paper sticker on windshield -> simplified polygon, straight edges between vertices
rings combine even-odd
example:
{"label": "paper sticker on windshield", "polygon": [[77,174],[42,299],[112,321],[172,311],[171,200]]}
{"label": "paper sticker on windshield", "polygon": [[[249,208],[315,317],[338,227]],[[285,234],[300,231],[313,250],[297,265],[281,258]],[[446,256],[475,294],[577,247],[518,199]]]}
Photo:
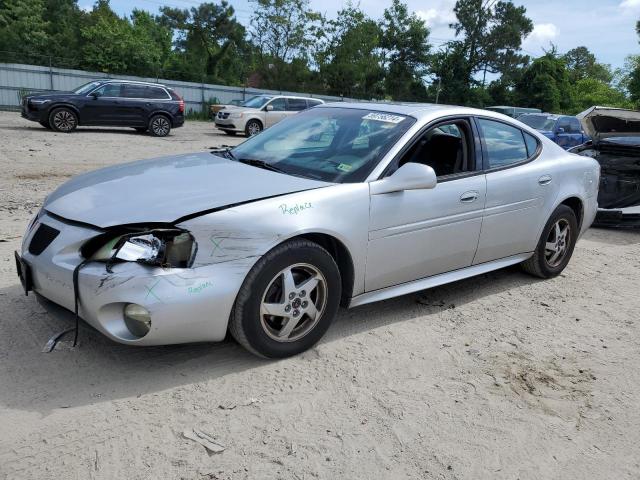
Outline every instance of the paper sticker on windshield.
{"label": "paper sticker on windshield", "polygon": [[340,163],[336,168],[339,170],[344,172],[348,172],[352,170],[352,165],[347,164],[343,163]]}
{"label": "paper sticker on windshield", "polygon": [[406,118],[403,116],[389,114],[381,113],[370,113],[361,118],[363,119],[379,121],[396,124],[400,122]]}

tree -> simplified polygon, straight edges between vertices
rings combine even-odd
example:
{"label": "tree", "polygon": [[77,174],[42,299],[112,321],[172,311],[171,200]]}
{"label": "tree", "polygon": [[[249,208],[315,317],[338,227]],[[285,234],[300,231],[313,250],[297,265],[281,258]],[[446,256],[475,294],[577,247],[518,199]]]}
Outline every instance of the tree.
{"label": "tree", "polygon": [[1,0],[0,5],[0,49],[2,57],[18,63],[27,59],[27,62],[45,63],[47,58],[38,56],[45,53],[48,42],[47,23],[44,19],[45,6],[43,0]]}
{"label": "tree", "polygon": [[161,22],[176,32],[175,46],[178,54],[173,60],[173,66],[185,67],[191,62],[191,74],[195,76],[197,71],[203,69],[202,73],[208,77],[211,82],[227,76],[220,68],[236,49],[244,46],[245,38],[245,29],[235,18],[235,11],[226,0],[222,0],[219,5],[211,2],[201,4],[188,10],[165,7],[161,7],[162,17]]}
{"label": "tree", "polygon": [[309,76],[308,65],[313,55],[312,49],[318,40],[323,37],[323,17],[318,13],[310,9],[308,0],[252,0],[255,10],[250,22],[251,27],[250,32],[251,39],[258,52],[260,73],[268,86],[282,89],[295,86],[296,82],[302,81]]}
{"label": "tree", "polygon": [[381,42],[385,72],[385,92],[392,98],[398,100],[426,100],[426,90],[422,79],[427,73],[430,46],[428,42],[429,31],[425,23],[414,13],[409,14],[407,6],[399,0],[393,0],[391,7],[385,9],[380,25],[382,31]]}
{"label": "tree", "polygon": [[567,69],[563,59],[557,56],[555,49],[534,60],[524,71],[522,77],[516,86],[517,97],[522,106],[538,108],[548,112],[565,112],[573,109],[573,102],[571,86]]}
{"label": "tree", "polygon": [[611,83],[613,76],[609,66],[598,63],[594,54],[589,51],[586,47],[580,46],[569,51],[562,57],[567,67],[569,75],[570,81],[574,83],[587,78],[598,80],[605,83]]}
{"label": "tree", "polygon": [[579,80],[573,85],[574,111],[579,112],[595,105],[624,108],[632,108],[632,103],[622,92],[612,87],[607,83],[595,78],[591,78],[587,77]]}
{"label": "tree", "polygon": [[381,96],[383,92],[381,82],[384,77],[379,49],[382,32],[378,24],[373,20],[367,17],[360,9],[349,4],[345,8],[338,12],[337,19],[328,21],[326,28],[326,44],[317,52],[316,57],[321,76],[330,93],[352,97],[368,98]]}

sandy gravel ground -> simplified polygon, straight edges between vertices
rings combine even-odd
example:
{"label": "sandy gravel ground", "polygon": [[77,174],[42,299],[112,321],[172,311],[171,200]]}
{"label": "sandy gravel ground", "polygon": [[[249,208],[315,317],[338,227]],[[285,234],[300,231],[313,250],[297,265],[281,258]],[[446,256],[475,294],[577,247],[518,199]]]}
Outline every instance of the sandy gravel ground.
{"label": "sandy gravel ground", "polygon": [[[210,123],[191,123],[162,140],[124,130],[84,129],[69,135],[52,133],[11,113],[0,113],[0,478],[37,479],[247,479],[640,479],[640,257],[640,233],[591,229],[580,242],[565,273],[552,281],[539,281],[512,268],[416,294],[342,312],[324,340],[312,351],[285,361],[265,361],[254,358],[232,342],[153,348],[132,348],[113,343],[84,327],[76,350],[63,345],[51,354],[40,353],[48,337],[71,324],[50,318],[32,297],[21,294],[11,256],[27,223],[47,193],[74,174],[110,164],[165,154],[202,150],[234,139],[216,134]],[[183,437],[182,431],[196,427],[227,448],[222,453],[209,455],[203,447]]]}

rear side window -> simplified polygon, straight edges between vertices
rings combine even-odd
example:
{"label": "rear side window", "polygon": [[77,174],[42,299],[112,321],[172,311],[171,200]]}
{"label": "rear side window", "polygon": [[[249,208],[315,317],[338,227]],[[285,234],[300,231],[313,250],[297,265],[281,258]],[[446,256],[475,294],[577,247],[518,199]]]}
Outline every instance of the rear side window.
{"label": "rear side window", "polygon": [[527,149],[528,155],[530,157],[534,155],[537,150],[538,146],[538,140],[532,135],[528,133],[524,132],[523,132]]}
{"label": "rear side window", "polygon": [[527,160],[529,156],[523,132],[519,129],[511,126],[504,123],[485,119],[478,119],[478,122],[484,142],[484,148],[488,163],[488,168],[498,168],[521,162]]}
{"label": "rear side window", "polygon": [[142,85],[128,84],[124,84],[124,97],[129,98],[133,98],[140,99],[145,98],[146,92],[146,86]]}
{"label": "rear side window", "polygon": [[322,103],[321,101],[309,99],[308,101],[307,99],[308,106],[309,108],[312,107],[319,105],[323,104]]}
{"label": "rear side window", "polygon": [[165,100],[169,98],[166,91],[163,88],[151,86],[147,86],[145,89],[145,97],[143,98],[156,99],[163,99]]}
{"label": "rear side window", "polygon": [[290,111],[301,111],[306,109],[307,107],[307,103],[305,99],[301,99],[289,98],[287,100],[287,110]]}

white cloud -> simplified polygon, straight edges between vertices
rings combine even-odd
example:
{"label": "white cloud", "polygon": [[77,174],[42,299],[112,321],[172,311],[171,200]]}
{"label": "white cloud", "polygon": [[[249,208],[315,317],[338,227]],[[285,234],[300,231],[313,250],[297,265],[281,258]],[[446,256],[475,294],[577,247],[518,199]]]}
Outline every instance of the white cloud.
{"label": "white cloud", "polygon": [[91,12],[93,9],[94,8],[90,5],[80,5],[80,9],[85,12]]}
{"label": "white cloud", "polygon": [[527,38],[527,40],[536,43],[543,43],[548,42],[556,38],[559,34],[559,30],[554,24],[550,23],[544,23],[542,24],[535,24],[533,30]]}
{"label": "white cloud", "polygon": [[619,6],[624,10],[640,10],[640,0],[623,0],[620,4]]}
{"label": "white cloud", "polygon": [[424,10],[420,9],[416,10],[416,15],[424,21],[430,27],[448,26],[450,24],[456,22],[456,17],[453,11],[455,4],[455,0],[441,0],[435,7]]}

